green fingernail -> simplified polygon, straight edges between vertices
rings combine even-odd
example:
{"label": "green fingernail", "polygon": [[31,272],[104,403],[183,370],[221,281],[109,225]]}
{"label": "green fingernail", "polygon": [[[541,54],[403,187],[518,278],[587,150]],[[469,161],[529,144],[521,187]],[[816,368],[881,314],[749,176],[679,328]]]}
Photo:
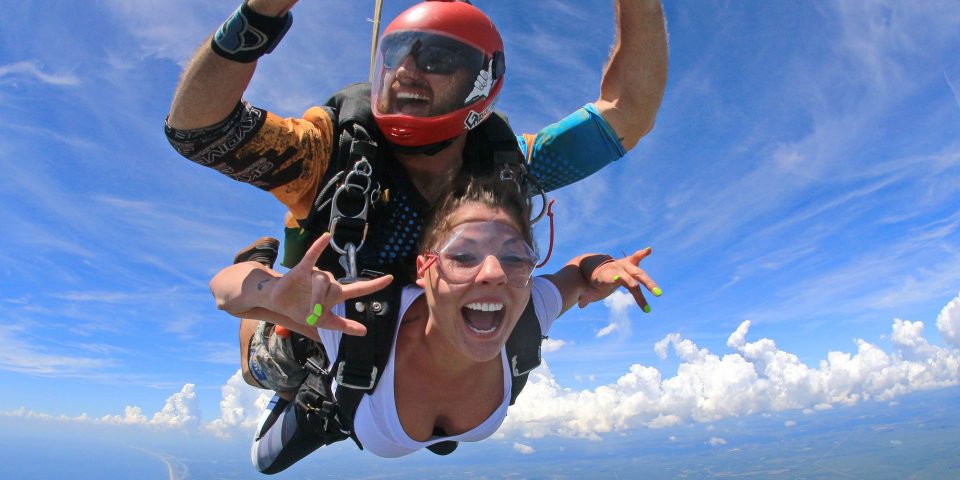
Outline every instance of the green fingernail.
{"label": "green fingernail", "polygon": [[652,289],[652,293],[657,297],[660,297],[662,294],[662,290],[658,287],[656,287]]}
{"label": "green fingernail", "polygon": [[314,313],[317,317],[322,316],[323,312],[323,308],[321,304],[317,303],[319,304],[315,304],[313,311]]}
{"label": "green fingernail", "polygon": [[621,278],[619,277],[621,276],[617,275],[613,277],[613,281],[617,281]]}
{"label": "green fingernail", "polygon": [[306,323],[310,326],[314,326],[317,324],[319,317],[313,313],[306,318]]}
{"label": "green fingernail", "polygon": [[649,305],[644,305],[642,308],[642,310],[646,313],[650,313],[651,309]]}

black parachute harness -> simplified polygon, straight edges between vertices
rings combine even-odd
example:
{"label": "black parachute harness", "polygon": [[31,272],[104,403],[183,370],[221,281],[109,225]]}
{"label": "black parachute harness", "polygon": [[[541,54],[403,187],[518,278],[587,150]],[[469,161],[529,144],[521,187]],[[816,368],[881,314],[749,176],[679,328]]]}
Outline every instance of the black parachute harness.
{"label": "black parachute harness", "polygon": [[[361,125],[354,123],[352,127],[352,135],[345,132],[340,137],[339,152],[347,152],[348,170],[342,170],[332,177],[318,194],[313,206],[313,212],[319,213],[329,207],[329,221],[327,230],[331,233],[330,247],[340,255],[340,264],[346,273],[344,277],[337,280],[341,283],[352,283],[359,280],[356,259],[357,251],[362,248],[365,241],[368,227],[367,220],[371,204],[379,201],[381,193],[380,186],[372,181],[373,167],[370,160],[377,155],[377,145]],[[331,189],[333,189],[332,197],[327,198]]]}
{"label": "black parachute harness", "polygon": [[[402,286],[394,282],[385,289],[347,302],[345,316],[361,323],[368,329],[365,336],[342,335],[337,358],[329,358],[321,345],[300,359],[309,373],[298,391],[295,402],[298,428],[294,438],[265,473],[275,473],[283,470],[319,447],[350,438],[363,449],[353,430],[353,421],[362,396],[373,392],[390,357],[399,314]],[[328,271],[339,265],[345,273],[338,281],[347,283],[375,278],[384,274],[358,266],[357,254],[364,246],[368,230],[368,219],[372,211],[390,203],[388,186],[398,181],[386,163],[380,146],[371,132],[377,133],[368,104],[357,100],[369,98],[369,85],[357,84],[342,91],[329,100],[327,106],[334,115],[340,134],[330,166],[307,219],[301,221],[301,231],[310,234],[301,240],[316,238],[325,227],[332,235],[330,246],[340,257],[322,256],[318,265]],[[505,118],[496,113],[476,128],[483,148],[478,155],[484,162],[474,161],[468,174],[498,173],[503,181],[513,181],[526,197],[539,196],[543,202],[542,210],[530,222],[535,223],[549,210],[545,192],[535,177],[528,173],[513,132]],[[541,364],[540,347],[544,338],[531,300],[527,305],[505,346],[512,380],[510,405],[514,404],[531,371]],[[428,447],[434,453],[445,456],[457,447],[456,441],[442,441]],[[447,436],[439,428],[434,435]],[[401,181],[393,187],[404,189]],[[333,389],[333,381],[337,382],[336,396]]]}
{"label": "black parachute harness", "polygon": [[[362,323],[368,330],[365,336],[342,335],[337,358],[331,361],[322,349],[304,362],[304,366],[310,373],[297,393],[298,420],[302,420],[317,436],[321,443],[314,448],[351,437],[361,450],[362,445],[353,431],[353,420],[362,397],[375,389],[390,357],[399,311],[401,288],[393,284],[386,288],[346,304],[346,317]],[[366,220],[371,202],[375,203],[379,196],[379,185],[374,186],[371,178],[372,166],[365,156],[376,144],[371,141],[357,140],[357,132],[365,130],[355,124],[353,139],[349,142],[351,159],[358,157],[349,172],[340,171],[324,188],[315,203],[315,209],[330,208],[330,231],[334,237],[330,244],[341,254],[340,261],[347,274],[340,282],[359,281],[363,278],[374,278],[381,273],[364,270],[357,276],[356,253],[362,246],[367,229]],[[510,406],[514,404],[531,371],[541,364],[540,346],[544,338],[532,302],[528,302],[520,320],[508,340],[506,346],[512,381]],[[536,179],[526,172],[525,165],[515,161],[499,161],[496,166],[501,180],[514,182],[522,193],[534,185],[546,203],[546,196]],[[445,455],[453,452],[457,446],[456,441],[442,441],[428,447],[434,454]],[[340,178],[344,179],[328,201],[322,199]],[[532,221],[540,221],[547,208],[545,203],[543,210]],[[333,394],[332,381],[337,381],[336,399]],[[447,435],[438,428],[435,435]]]}

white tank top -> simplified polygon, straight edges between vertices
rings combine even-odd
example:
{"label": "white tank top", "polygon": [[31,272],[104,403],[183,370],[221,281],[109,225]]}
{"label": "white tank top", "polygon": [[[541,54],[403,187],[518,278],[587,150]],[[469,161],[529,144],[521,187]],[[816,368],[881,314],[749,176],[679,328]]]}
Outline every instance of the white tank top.
{"label": "white tank top", "polygon": [[[397,335],[395,331],[390,357],[373,395],[364,395],[359,403],[354,422],[354,431],[365,449],[381,457],[397,457],[407,455],[427,446],[446,440],[473,442],[482,440],[494,434],[505,419],[511,396],[512,381],[505,348],[500,351],[504,375],[503,398],[499,407],[484,421],[474,428],[459,435],[449,436],[435,436],[423,443],[410,438],[403,429],[397,412],[394,393],[394,361]],[[562,308],[562,300],[556,287],[548,280],[538,277],[534,279],[532,300],[542,333],[546,334]],[[318,329],[323,345],[331,360],[337,356],[341,332]],[[399,315],[401,319],[412,303],[423,294],[423,290],[415,286],[407,286],[402,291]],[[334,307],[334,313],[343,316],[344,310],[342,304]],[[398,330],[401,322],[397,322]]]}

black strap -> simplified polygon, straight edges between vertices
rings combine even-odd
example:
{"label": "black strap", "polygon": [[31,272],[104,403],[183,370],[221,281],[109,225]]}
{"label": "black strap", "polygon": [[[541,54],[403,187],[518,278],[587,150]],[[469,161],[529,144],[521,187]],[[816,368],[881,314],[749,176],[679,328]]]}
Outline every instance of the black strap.
{"label": "black strap", "polygon": [[[364,394],[372,393],[378,382],[389,359],[398,317],[400,298],[400,288],[392,284],[384,289],[369,295],[348,301],[346,305],[346,317],[362,323],[367,329],[367,334],[363,336],[342,335],[336,360],[330,367],[330,374],[338,383],[336,395],[339,409],[339,418],[345,430],[352,431],[354,417],[359,404]],[[370,277],[379,272],[364,272],[364,276]],[[358,444],[355,434],[350,434]]]}
{"label": "black strap", "polygon": [[512,383],[510,405],[513,405],[526,383],[530,372],[541,364],[541,343],[544,338],[534,307],[532,294],[516,326],[507,341],[506,346],[508,365],[511,370]]}

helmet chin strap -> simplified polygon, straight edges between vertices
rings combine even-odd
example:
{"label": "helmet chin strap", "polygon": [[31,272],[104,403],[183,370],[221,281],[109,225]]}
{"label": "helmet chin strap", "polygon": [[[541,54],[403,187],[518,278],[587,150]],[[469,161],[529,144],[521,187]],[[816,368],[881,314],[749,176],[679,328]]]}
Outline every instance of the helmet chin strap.
{"label": "helmet chin strap", "polygon": [[393,144],[390,145],[394,152],[402,154],[415,155],[420,155],[433,156],[451,145],[459,137],[454,137],[449,139],[431,144],[419,146],[404,146]]}

